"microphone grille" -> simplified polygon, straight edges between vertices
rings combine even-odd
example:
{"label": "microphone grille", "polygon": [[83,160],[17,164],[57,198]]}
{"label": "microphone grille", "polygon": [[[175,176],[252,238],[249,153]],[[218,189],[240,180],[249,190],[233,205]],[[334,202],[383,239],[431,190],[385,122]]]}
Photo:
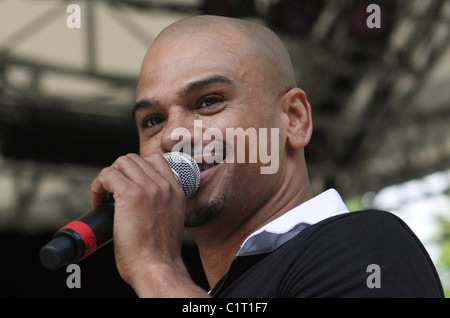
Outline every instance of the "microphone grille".
{"label": "microphone grille", "polygon": [[172,152],[163,154],[169,165],[174,173],[176,178],[180,184],[185,194],[185,199],[190,199],[194,194],[197,190],[200,184],[200,170],[197,164],[194,159],[190,156],[182,152]]}

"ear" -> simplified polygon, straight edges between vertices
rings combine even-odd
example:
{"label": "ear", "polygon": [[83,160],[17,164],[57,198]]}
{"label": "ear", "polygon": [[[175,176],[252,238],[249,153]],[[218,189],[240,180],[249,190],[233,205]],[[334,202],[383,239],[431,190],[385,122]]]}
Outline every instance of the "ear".
{"label": "ear", "polygon": [[287,144],[291,146],[294,149],[300,149],[305,147],[309,142],[311,138],[313,127],[311,111],[311,108],[307,100],[305,92],[299,88],[294,88],[290,90],[283,96],[282,107],[287,123],[286,128]]}

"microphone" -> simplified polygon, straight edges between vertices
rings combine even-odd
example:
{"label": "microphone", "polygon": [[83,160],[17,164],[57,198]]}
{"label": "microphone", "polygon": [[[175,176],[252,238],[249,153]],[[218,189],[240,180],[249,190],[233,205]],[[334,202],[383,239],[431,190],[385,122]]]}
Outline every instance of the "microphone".
{"label": "microphone", "polygon": [[[113,240],[113,228],[114,202],[112,199],[102,203],[94,209],[81,216],[80,218],[65,225],[52,236],[52,240],[40,249],[39,255],[42,265],[48,269],[55,270],[66,264],[77,263],[105,245]],[[200,182],[200,171],[198,166],[194,159],[185,153],[178,152],[163,154],[173,172],[176,179],[178,181],[184,192],[186,200],[190,199],[198,189]]]}

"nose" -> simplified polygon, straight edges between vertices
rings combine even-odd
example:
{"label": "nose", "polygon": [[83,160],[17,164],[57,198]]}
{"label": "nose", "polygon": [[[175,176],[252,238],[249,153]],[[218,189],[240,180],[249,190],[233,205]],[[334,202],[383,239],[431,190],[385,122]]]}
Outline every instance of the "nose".
{"label": "nose", "polygon": [[167,120],[162,132],[161,145],[161,150],[165,152],[182,151],[191,154],[194,143],[194,114],[184,107],[172,107],[168,114]]}

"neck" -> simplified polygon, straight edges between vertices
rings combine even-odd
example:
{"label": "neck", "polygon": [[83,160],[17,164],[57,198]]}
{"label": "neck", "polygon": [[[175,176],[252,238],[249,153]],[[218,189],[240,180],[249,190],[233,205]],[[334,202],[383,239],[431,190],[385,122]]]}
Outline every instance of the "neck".
{"label": "neck", "polygon": [[245,204],[236,204],[230,203],[230,208],[222,213],[225,217],[220,217],[212,221],[202,228],[189,229],[189,232],[196,241],[198,246],[203,267],[211,289],[228,270],[236,254],[244,240],[252,233],[271,221],[275,219],[304,202],[312,198],[312,194],[309,184],[308,175],[306,169],[300,169],[296,166],[291,169],[286,168],[282,182],[276,192],[272,192],[268,199],[263,201],[256,205],[251,204],[250,200],[246,200]]}

